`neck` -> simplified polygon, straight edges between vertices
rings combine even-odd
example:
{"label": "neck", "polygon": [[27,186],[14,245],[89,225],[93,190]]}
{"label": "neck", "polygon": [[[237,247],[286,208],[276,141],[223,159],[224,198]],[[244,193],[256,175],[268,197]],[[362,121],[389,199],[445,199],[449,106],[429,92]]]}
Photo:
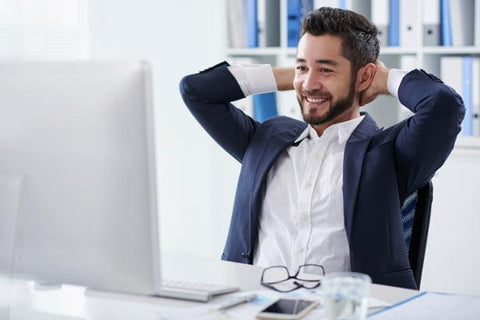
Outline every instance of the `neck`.
{"label": "neck", "polygon": [[335,124],[355,119],[359,117],[360,117],[359,107],[352,107],[354,108],[350,108],[343,113],[341,114],[337,117],[328,122],[320,124],[321,125],[312,125],[312,126],[316,131],[319,137],[323,135],[324,131],[329,127]]}

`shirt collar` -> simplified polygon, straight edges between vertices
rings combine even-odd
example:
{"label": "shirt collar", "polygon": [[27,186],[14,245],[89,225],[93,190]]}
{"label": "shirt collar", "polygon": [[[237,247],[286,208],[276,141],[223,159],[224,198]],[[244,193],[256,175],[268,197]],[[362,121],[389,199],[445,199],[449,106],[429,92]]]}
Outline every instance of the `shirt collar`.
{"label": "shirt collar", "polygon": [[[325,130],[323,135],[333,135],[338,137],[339,144],[342,144],[346,142],[353,132],[362,121],[365,117],[365,115],[360,116],[360,117],[350,120],[338,123],[330,126]],[[300,142],[306,138],[313,139],[319,139],[318,135],[316,131],[312,126],[308,125],[307,127],[294,142],[296,144]]]}

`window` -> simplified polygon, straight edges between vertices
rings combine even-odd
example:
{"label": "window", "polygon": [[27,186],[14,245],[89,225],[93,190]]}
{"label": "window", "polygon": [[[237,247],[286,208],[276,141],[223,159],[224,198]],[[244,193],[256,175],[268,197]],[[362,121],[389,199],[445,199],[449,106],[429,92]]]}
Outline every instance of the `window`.
{"label": "window", "polygon": [[0,60],[16,59],[27,60],[81,59],[88,58],[87,0],[0,0]]}

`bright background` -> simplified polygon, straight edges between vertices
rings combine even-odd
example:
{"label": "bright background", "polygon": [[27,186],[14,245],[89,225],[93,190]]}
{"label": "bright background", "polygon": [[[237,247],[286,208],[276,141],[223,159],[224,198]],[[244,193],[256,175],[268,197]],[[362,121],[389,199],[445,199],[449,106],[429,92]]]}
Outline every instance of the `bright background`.
{"label": "bright background", "polygon": [[[227,33],[225,0],[198,1],[194,0],[170,1],[139,0],[135,1],[111,0],[0,0],[0,59],[37,59],[144,59],[153,64],[157,134],[161,246],[163,251],[184,253],[196,256],[220,259],[228,228],[235,189],[240,166],[214,143],[194,120],[185,107],[178,91],[179,80],[185,75],[199,71],[226,59]],[[480,187],[480,149],[474,146],[470,149],[455,150],[452,156],[434,179],[434,203],[423,277],[422,289],[427,290],[480,294],[480,250],[477,246],[480,241],[480,202],[478,194]]]}

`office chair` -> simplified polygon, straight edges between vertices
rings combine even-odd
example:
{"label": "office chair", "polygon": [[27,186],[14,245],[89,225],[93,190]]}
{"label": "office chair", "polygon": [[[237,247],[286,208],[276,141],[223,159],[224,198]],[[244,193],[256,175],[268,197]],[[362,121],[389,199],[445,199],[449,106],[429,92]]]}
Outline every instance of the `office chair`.
{"label": "office chair", "polygon": [[426,185],[419,189],[407,198],[404,202],[401,209],[401,217],[404,233],[404,239],[411,267],[412,268],[417,288],[420,288],[421,279],[424,261],[427,237],[428,233],[431,211],[431,205],[433,197],[433,186],[430,180]]}

